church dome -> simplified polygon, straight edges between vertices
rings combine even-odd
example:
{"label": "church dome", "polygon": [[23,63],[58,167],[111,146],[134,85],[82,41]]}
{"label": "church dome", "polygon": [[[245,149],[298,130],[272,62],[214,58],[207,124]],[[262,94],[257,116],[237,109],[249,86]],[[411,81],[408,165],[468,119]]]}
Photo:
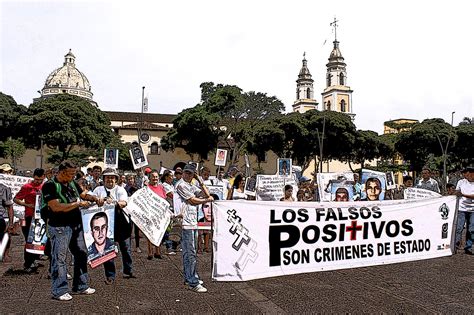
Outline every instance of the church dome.
{"label": "church dome", "polygon": [[58,94],[70,94],[85,98],[92,101],[93,94],[91,91],[91,86],[86,76],[75,67],[75,56],[70,50],[65,56],[65,60],[62,67],[56,69],[46,79],[44,87],[41,92],[42,97],[52,96]]}

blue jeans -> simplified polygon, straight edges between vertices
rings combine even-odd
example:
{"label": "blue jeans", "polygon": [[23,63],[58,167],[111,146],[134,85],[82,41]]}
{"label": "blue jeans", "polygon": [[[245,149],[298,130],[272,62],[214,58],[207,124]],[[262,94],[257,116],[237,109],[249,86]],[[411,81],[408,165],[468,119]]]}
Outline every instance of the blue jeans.
{"label": "blue jeans", "polygon": [[88,283],[87,262],[87,250],[85,246],[82,225],[66,226],[58,227],[48,226],[48,230],[51,243],[51,269],[52,291],[52,295],[56,298],[66,293],[69,291],[67,279],[67,266],[66,259],[68,247],[73,256],[74,262],[74,273],[72,290],[76,292],[81,292],[85,290],[89,287]]}
{"label": "blue jeans", "polygon": [[474,216],[472,212],[459,211],[458,214],[457,224],[456,229],[456,240],[455,238],[456,244],[461,242],[462,234],[465,222],[468,220],[470,221],[469,225],[467,228],[468,233],[467,236],[470,235],[470,238],[466,237],[466,243],[464,248],[467,249],[471,249],[473,244],[474,232]]}
{"label": "blue jeans", "polygon": [[[131,237],[122,241],[117,242],[119,246],[122,257],[123,267],[123,273],[128,275],[132,274],[132,266],[131,243]],[[115,279],[116,271],[114,260],[113,259],[104,263],[104,267],[106,278]]]}
{"label": "blue jeans", "polygon": [[196,287],[199,283],[199,277],[197,273],[197,245],[198,229],[182,229],[182,237],[181,241],[183,261],[184,276],[185,280],[191,287]]}

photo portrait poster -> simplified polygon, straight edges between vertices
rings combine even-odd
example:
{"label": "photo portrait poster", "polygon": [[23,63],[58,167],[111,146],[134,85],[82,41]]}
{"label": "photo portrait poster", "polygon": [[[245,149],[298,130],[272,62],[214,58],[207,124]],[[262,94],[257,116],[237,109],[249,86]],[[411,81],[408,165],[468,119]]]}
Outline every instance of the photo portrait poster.
{"label": "photo portrait poster", "polygon": [[280,158],[278,159],[277,160],[277,175],[281,176],[282,177],[291,177],[292,173],[292,159],[288,158]]}
{"label": "photo portrait poster", "polygon": [[146,157],[141,146],[135,146],[129,150],[130,154],[130,155],[134,169],[138,169],[140,168],[148,165],[148,162]]}
{"label": "photo portrait poster", "polygon": [[118,149],[114,148],[107,148],[105,149],[104,150],[104,160],[105,168],[110,168],[117,169],[118,167],[118,153],[119,153]]}
{"label": "photo portrait poster", "polygon": [[87,260],[89,265],[93,268],[116,257],[116,247],[114,241],[115,204],[105,204],[101,207],[95,206],[85,209],[81,209],[82,220],[84,232],[84,239],[87,250]]}
{"label": "photo portrait poster", "polygon": [[226,165],[227,155],[228,151],[223,149],[217,149],[216,151],[215,162],[215,166],[224,166]]}

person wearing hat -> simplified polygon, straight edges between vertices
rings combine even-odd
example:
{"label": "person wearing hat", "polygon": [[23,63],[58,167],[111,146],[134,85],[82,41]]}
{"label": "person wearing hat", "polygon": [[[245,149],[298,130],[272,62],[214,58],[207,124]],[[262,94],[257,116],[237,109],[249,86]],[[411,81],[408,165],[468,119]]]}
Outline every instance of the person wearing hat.
{"label": "person wearing hat", "polygon": [[12,174],[13,170],[13,168],[9,165],[11,164],[5,163],[1,165],[0,166],[0,173],[8,174]]}
{"label": "person wearing hat", "polygon": [[458,219],[456,229],[456,246],[460,246],[464,224],[466,222],[466,231],[467,229],[466,241],[464,249],[465,253],[469,255],[473,255],[472,247],[474,238],[474,167],[471,166],[464,169],[462,172],[464,179],[459,180],[456,186],[456,195],[461,198],[459,205]]}
{"label": "person wearing hat", "polygon": [[[10,188],[0,182],[0,243],[2,242],[6,233],[12,233],[13,231],[14,216],[13,207],[12,193]],[[9,262],[11,259],[8,254],[9,249],[11,241],[8,239],[3,256],[3,262]],[[4,221],[8,218],[8,224]]]}
{"label": "person wearing hat", "polygon": [[177,186],[175,185],[180,181],[182,177],[183,171],[181,167],[177,167],[174,172],[173,186]]}
{"label": "person wearing hat", "polygon": [[[183,259],[184,279],[190,290],[200,293],[204,293],[208,291],[204,286],[197,273],[197,259],[196,255],[197,249],[198,225],[197,221],[198,213],[198,206],[215,200],[210,196],[208,188],[204,184],[201,177],[197,173],[193,165],[187,164],[183,170],[183,176],[176,186],[176,194],[181,201],[180,214],[178,215],[182,216],[182,237],[181,242]],[[194,178],[197,184],[195,186],[192,182]]]}
{"label": "person wearing hat", "polygon": [[[104,200],[107,203],[111,203],[115,204],[114,234],[114,242],[118,243],[122,257],[123,267],[123,278],[135,278],[133,271],[131,249],[131,231],[132,227],[131,222],[127,215],[121,210],[127,205],[128,195],[126,190],[117,184],[120,177],[118,173],[113,168],[107,168],[102,174],[102,179],[105,185],[96,187],[93,192],[90,192],[91,195]],[[106,284],[113,284],[116,276],[116,270],[114,260],[108,260],[104,265],[106,280],[105,279]]]}

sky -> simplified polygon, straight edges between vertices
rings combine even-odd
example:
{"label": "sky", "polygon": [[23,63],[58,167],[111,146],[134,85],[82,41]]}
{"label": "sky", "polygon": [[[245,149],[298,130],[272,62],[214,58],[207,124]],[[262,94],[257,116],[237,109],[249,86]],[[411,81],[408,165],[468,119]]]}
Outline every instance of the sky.
{"label": "sky", "polygon": [[28,106],[41,90],[48,75],[63,64],[65,55],[71,48],[76,58],[76,67],[88,77],[96,101],[102,110],[140,112],[143,85],[149,100],[149,113],[176,114],[186,108],[194,106],[200,101],[200,84],[207,81],[238,86],[245,91],[264,92],[281,100],[289,113],[296,98],[296,82],[304,51],[314,82],[315,96],[321,107],[321,93],[325,87],[326,64],[333,46],[334,32],[330,24],[336,16],[338,21],[337,36],[347,67],[347,81],[353,92],[352,97],[356,128],[382,133],[384,121],[401,118],[419,119],[441,118],[450,123],[453,117],[455,126],[464,117],[473,117],[473,65],[474,52],[472,6],[469,0],[453,1],[371,1],[240,0],[236,1],[211,0],[151,1],[86,0],[66,1],[0,1],[0,91],[14,97],[17,102]]}

